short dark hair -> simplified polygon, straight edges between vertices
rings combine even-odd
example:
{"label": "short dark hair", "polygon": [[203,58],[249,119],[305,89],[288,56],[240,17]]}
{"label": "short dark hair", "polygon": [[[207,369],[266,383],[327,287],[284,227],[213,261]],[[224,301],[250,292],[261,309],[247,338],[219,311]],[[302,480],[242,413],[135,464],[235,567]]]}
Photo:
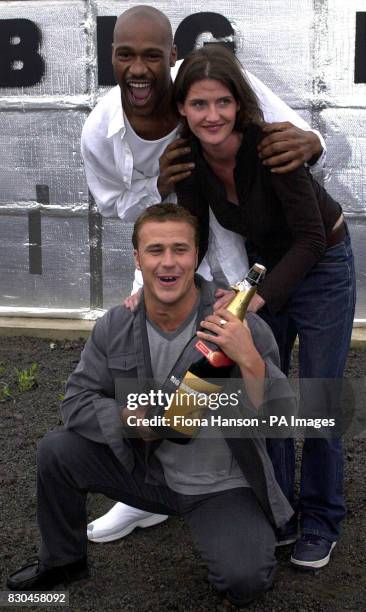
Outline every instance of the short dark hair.
{"label": "short dark hair", "polygon": [[194,232],[195,245],[198,249],[199,241],[199,227],[197,218],[191,214],[188,210],[180,206],[170,203],[160,203],[151,206],[141,213],[135,222],[132,237],[132,242],[134,249],[138,249],[138,237],[141,227],[146,223],[150,221],[160,222],[171,221],[186,222],[191,226]]}
{"label": "short dark hair", "polygon": [[[240,107],[238,111],[234,128],[237,131],[242,132],[249,123],[260,124],[263,120],[263,114],[256,96],[243,71],[242,66],[232,50],[220,44],[207,44],[188,54],[181,65],[174,83],[173,94],[176,103],[184,103],[191,86],[198,81],[209,79],[217,80],[227,87]],[[182,126],[181,135],[186,138],[191,135],[186,119],[182,116]]]}

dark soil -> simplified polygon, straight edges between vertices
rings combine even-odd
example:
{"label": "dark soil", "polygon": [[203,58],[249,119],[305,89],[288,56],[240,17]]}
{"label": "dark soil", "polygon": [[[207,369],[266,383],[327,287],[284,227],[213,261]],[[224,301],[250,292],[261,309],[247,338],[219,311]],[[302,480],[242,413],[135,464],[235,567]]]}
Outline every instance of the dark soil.
{"label": "dark soil", "polygon": [[[4,388],[3,382],[10,384],[12,399],[0,402],[1,420],[0,424],[2,463],[0,475],[2,488],[2,508],[0,526],[2,536],[1,559],[1,589],[5,589],[5,576],[37,551],[38,534],[36,522],[35,453],[36,442],[48,430],[60,424],[59,403],[67,377],[78,361],[83,342],[56,342],[27,338],[0,338],[0,393]],[[137,612],[212,611],[219,609],[220,599],[207,582],[205,566],[193,548],[191,539],[183,521],[173,517],[160,526],[136,531],[124,539],[110,544],[89,544],[90,579],[70,585],[70,609],[94,611],[116,610]],[[366,463],[365,454],[366,440],[362,439],[348,439],[345,444],[346,467],[345,484],[348,512],[344,525],[343,535],[334,552],[330,564],[318,573],[297,572],[289,563],[291,548],[287,547],[278,551],[278,570],[274,588],[249,608],[254,611],[279,612],[337,612],[366,610],[365,526],[366,490]],[[38,387],[21,392],[17,389],[15,369],[27,369],[34,362],[38,364]],[[358,379],[362,394],[364,385],[362,380],[366,367],[366,352],[353,350],[350,355],[347,377]],[[96,518],[111,507],[111,502],[101,496],[89,496],[89,519]]]}

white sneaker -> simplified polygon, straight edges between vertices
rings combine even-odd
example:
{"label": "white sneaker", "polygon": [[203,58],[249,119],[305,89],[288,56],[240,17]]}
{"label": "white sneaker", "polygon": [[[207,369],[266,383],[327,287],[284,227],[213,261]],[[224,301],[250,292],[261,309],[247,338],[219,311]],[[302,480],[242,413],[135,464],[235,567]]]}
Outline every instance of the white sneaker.
{"label": "white sneaker", "polygon": [[137,527],[143,528],[159,524],[167,519],[168,515],[155,514],[131,507],[123,503],[119,502],[113,506],[109,512],[99,518],[88,524],[87,529],[87,536],[90,541],[102,543],[116,540],[124,537],[133,531]]}

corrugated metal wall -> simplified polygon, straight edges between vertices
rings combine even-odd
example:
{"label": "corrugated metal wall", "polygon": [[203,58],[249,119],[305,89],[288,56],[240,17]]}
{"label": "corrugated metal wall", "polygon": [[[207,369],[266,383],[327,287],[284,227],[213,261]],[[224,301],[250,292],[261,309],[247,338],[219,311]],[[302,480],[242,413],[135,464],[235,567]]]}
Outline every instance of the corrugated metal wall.
{"label": "corrugated metal wall", "polygon": [[[111,26],[106,17],[116,16],[137,2],[126,1],[48,0],[4,1],[0,3],[0,123],[0,314],[95,317],[100,309],[119,303],[130,290],[133,272],[130,242],[130,227],[114,219],[100,219],[88,194],[79,148],[81,130],[87,114],[107,88],[98,84],[108,82],[101,60],[103,47],[109,55],[109,43],[102,34]],[[364,0],[248,0],[243,3],[215,0],[200,4],[190,0],[168,1],[145,2],[167,13],[175,32],[188,16],[204,10],[227,18],[222,33],[234,39],[240,61],[321,132],[327,140],[328,154],[323,178],[327,189],[343,206],[351,228],[357,267],[358,289],[357,320],[366,320],[366,265],[363,238],[366,221],[366,67],[366,6]],[[215,17],[197,15],[193,19],[201,33],[186,44],[201,44],[213,39],[212,28]],[[188,27],[190,37],[195,28]]]}

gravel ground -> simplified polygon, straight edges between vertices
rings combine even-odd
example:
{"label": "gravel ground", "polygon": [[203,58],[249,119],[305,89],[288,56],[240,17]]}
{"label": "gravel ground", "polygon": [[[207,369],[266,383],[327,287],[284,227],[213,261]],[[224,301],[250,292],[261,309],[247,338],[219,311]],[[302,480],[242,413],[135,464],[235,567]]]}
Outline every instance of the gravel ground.
{"label": "gravel ground", "polygon": [[[0,393],[4,391],[4,383],[9,384],[13,397],[0,403],[1,419],[0,425],[2,464],[0,475],[2,487],[2,508],[0,526],[2,537],[1,558],[2,590],[9,571],[17,568],[24,559],[36,553],[38,537],[36,522],[35,464],[35,448],[37,440],[48,430],[60,424],[59,404],[66,379],[78,360],[83,342],[57,342],[28,338],[0,338]],[[69,586],[70,610],[116,610],[137,612],[212,611],[220,609],[220,599],[207,582],[205,566],[193,548],[191,539],[183,521],[173,517],[160,526],[136,531],[125,539],[109,544],[89,544],[90,579]],[[278,551],[278,568],[274,588],[249,608],[254,611],[277,612],[337,612],[366,610],[365,525],[366,492],[365,487],[366,466],[365,453],[366,439],[349,439],[345,445],[346,463],[345,484],[348,512],[342,538],[334,551],[330,565],[317,573],[304,573],[296,571],[289,563],[290,546]],[[28,391],[19,392],[15,370],[29,368],[32,363],[38,363],[38,386]],[[353,350],[350,354],[347,377],[358,379],[361,386],[366,364],[366,352]],[[102,496],[89,496],[88,507],[90,519],[97,517],[111,507],[111,502]]]}

